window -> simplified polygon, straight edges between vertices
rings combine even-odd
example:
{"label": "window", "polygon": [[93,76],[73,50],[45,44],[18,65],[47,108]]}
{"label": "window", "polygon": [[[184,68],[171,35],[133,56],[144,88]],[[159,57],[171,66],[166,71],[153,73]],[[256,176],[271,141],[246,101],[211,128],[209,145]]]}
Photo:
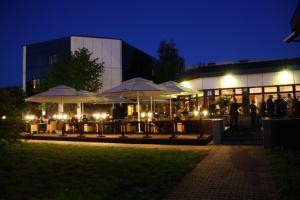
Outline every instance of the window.
{"label": "window", "polygon": [[235,89],[235,94],[240,95],[244,94],[243,93],[242,89]]}
{"label": "window", "polygon": [[280,89],[279,87],[280,92],[292,92],[293,91],[293,87],[291,86],[280,86]]}
{"label": "window", "polygon": [[233,89],[223,89],[222,91],[221,89],[221,94],[224,95],[233,95],[234,94]]}
{"label": "window", "polygon": [[250,89],[249,93],[252,94],[262,93],[262,88],[261,87],[258,87],[254,88],[250,88]]}
{"label": "window", "polygon": [[198,93],[198,97],[203,97],[203,91],[199,91]]}
{"label": "window", "polygon": [[295,87],[296,91],[300,91],[300,85],[296,85]]}
{"label": "window", "polygon": [[208,90],[207,92],[207,96],[213,96],[213,91],[212,90]]}
{"label": "window", "polygon": [[51,65],[57,62],[57,56],[55,55],[50,55],[49,58],[49,64]]}
{"label": "window", "polygon": [[265,87],[264,90],[265,93],[273,93],[277,92],[277,87]]}

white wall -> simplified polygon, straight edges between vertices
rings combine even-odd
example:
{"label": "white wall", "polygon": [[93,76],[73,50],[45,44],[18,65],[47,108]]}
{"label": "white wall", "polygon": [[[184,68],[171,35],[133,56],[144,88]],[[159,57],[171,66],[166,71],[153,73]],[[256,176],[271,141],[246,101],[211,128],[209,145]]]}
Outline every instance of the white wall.
{"label": "white wall", "polygon": [[121,49],[122,47],[121,40],[114,39],[94,38],[90,37],[86,37],[72,36],[71,39],[71,51],[74,51],[80,48],[85,47],[92,53],[92,58],[98,58],[100,62],[104,62],[104,73],[102,78],[103,82],[103,86],[102,90],[105,90],[120,84],[122,81],[122,62]]}
{"label": "white wall", "polygon": [[282,76],[282,72],[262,73],[243,75],[230,75],[211,77],[204,78],[200,78],[189,80],[184,81],[186,85],[194,89],[201,90],[209,89],[228,88],[249,87],[264,86],[277,85],[300,84],[300,69],[295,71],[290,71],[284,72],[284,77]]}

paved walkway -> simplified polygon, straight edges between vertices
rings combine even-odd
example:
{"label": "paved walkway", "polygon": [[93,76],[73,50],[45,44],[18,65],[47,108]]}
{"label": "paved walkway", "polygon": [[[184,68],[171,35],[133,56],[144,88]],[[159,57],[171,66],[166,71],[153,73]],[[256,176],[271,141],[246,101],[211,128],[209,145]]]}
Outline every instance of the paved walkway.
{"label": "paved walkway", "polygon": [[196,166],[197,167],[182,180],[166,198],[166,200],[188,200],[211,199],[215,200],[224,199],[232,199],[230,200],[244,199],[251,200],[262,199],[266,200],[271,199],[276,199],[274,185],[268,167],[262,147],[240,146],[213,146],[208,156]]}

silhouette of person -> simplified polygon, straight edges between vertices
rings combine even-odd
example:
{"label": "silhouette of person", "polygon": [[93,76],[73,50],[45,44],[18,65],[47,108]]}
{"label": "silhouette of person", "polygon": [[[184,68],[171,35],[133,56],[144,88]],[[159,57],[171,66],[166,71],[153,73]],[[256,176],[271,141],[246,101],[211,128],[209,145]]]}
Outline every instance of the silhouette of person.
{"label": "silhouette of person", "polygon": [[251,121],[251,125],[254,129],[256,127],[257,115],[256,110],[257,112],[257,108],[255,104],[255,101],[252,101],[250,105],[250,111]]}
{"label": "silhouette of person", "polygon": [[237,101],[235,97],[232,104],[231,102],[230,109],[230,129],[231,131],[235,130],[236,132],[238,125],[238,117],[239,115],[238,110],[239,106],[237,102],[235,101]]}
{"label": "silhouette of person", "polygon": [[269,95],[269,97],[266,104],[267,104],[267,113],[268,117],[272,117],[274,114],[274,108],[273,95]]}

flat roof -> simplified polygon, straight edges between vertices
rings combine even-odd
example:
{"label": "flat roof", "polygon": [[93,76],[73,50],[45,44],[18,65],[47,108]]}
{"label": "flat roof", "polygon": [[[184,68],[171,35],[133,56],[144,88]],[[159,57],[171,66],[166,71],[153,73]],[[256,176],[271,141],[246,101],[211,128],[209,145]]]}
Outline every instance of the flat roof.
{"label": "flat roof", "polygon": [[252,61],[242,60],[238,62],[232,62],[224,64],[212,63],[206,64],[193,69],[190,69],[185,72],[178,75],[176,80],[178,81],[189,80],[199,78],[208,77],[221,76],[229,73],[234,74],[247,74],[262,73],[273,72],[278,71],[283,69],[300,70],[300,58],[291,58],[289,59],[270,60]]}

